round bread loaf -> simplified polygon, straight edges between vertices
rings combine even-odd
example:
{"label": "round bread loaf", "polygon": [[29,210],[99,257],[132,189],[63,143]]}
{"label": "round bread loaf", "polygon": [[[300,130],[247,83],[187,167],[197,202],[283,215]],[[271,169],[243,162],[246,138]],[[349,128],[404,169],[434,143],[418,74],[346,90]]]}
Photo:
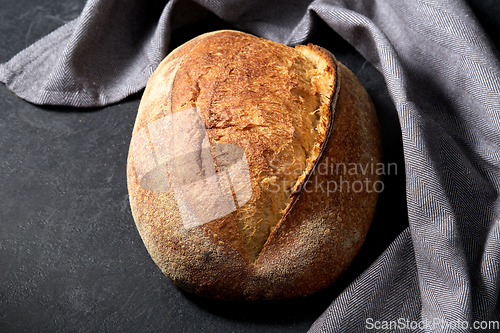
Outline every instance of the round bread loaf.
{"label": "round bread loaf", "polygon": [[128,157],[127,178],[131,209],[139,232],[150,255],[165,275],[181,288],[203,296],[221,299],[276,299],[302,297],[316,292],[330,285],[348,266],[362,245],[375,211],[378,193],[382,189],[378,169],[382,154],[379,127],[374,107],[367,93],[353,74],[327,51],[315,45],[290,47],[240,32],[225,30],[201,35],[178,47],[165,58],[150,78],[141,101],[133,133]]}

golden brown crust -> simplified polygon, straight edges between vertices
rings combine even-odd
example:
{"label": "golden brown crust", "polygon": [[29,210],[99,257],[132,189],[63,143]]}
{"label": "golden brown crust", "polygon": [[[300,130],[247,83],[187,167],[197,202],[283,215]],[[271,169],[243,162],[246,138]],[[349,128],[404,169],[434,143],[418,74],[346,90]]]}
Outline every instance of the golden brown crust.
{"label": "golden brown crust", "polygon": [[[272,173],[269,160],[294,146],[294,141],[304,146],[309,161],[299,178],[304,184],[289,199],[276,224],[269,226],[255,257],[248,242],[254,242],[238,225],[242,208],[208,223],[192,228],[184,228],[178,203],[171,188],[160,191],[147,190],[139,183],[137,166],[143,158],[131,144],[127,168],[127,176],[131,208],[139,232],[150,254],[160,269],[180,287],[207,297],[226,299],[270,299],[300,297],[319,291],[333,282],[351,262],[363,242],[375,210],[377,195],[373,188],[357,191],[360,184],[375,183],[380,177],[369,170],[381,160],[380,132],[374,108],[368,95],[352,73],[327,51],[316,46],[298,46],[296,50],[235,31],[219,31],[197,37],[172,52],[153,74],[144,93],[134,129],[133,138],[149,124],[189,107],[197,107],[205,125],[211,144],[235,144],[244,148],[252,178],[252,198],[249,203],[254,205],[254,212],[265,208],[265,189],[259,184],[260,175]],[[296,123],[306,116],[291,121],[286,112],[297,113],[297,107],[307,111],[307,102],[312,107],[319,94],[308,82],[289,86],[302,77],[299,71],[257,82],[251,80],[256,77],[269,77],[269,69],[263,74],[258,72],[271,61],[286,60],[288,68],[295,66],[300,69],[309,66],[307,57],[318,57],[328,64],[324,69],[330,74],[332,90],[327,98],[328,112],[322,112],[311,140],[308,133],[298,134],[294,129],[303,128]],[[236,119],[268,91],[274,91],[273,99],[278,99],[278,105],[289,111],[281,113],[277,106],[247,112],[248,116],[257,115],[264,118],[266,127],[243,131],[256,122]],[[369,171],[353,173],[344,171],[354,162]],[[302,92],[296,97],[289,92],[297,87],[309,87],[310,94]],[[248,53],[251,57],[242,57],[242,49],[249,46]],[[328,192],[334,184],[338,185],[335,192]],[[280,168],[290,162],[285,157]],[[273,117],[266,117],[266,111],[272,112]],[[238,85],[237,79],[249,81]],[[241,72],[230,77],[229,72]],[[347,186],[340,192],[340,184]]]}

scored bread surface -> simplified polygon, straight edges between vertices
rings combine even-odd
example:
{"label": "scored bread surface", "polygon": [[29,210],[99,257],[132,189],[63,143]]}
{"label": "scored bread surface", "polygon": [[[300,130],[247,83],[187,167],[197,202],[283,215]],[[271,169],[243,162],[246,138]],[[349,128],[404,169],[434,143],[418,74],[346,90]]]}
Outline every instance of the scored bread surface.
{"label": "scored bread surface", "polygon": [[[244,205],[228,215],[194,228],[184,228],[172,191],[149,191],[140,187],[134,167],[142,158],[129,153],[128,170],[128,184],[132,210],[138,229],[151,256],[166,275],[184,289],[213,298],[268,299],[304,296],[326,287],[345,269],[362,244],[375,209],[376,197],[373,193],[326,193],[318,188],[314,191],[301,188],[305,180],[328,181],[340,175],[316,175],[313,167],[322,161],[342,163],[377,163],[381,157],[378,123],[369,97],[351,73],[325,50],[311,45],[293,48],[236,31],[220,31],[199,36],[173,51],[160,65],[148,82],[138,113],[134,134],[154,121],[187,108],[196,108],[201,116],[211,145],[234,144],[243,148],[250,173],[252,196]],[[333,99],[337,81],[342,82],[338,104]],[[361,175],[346,175],[354,182]],[[371,174],[371,182],[379,178]],[[336,73],[343,73],[341,81]]]}

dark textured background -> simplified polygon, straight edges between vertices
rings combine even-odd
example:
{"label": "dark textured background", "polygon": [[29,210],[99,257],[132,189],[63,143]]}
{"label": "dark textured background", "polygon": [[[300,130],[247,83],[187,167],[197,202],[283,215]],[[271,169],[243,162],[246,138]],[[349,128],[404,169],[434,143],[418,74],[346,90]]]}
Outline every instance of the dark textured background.
{"label": "dark textured background", "polygon": [[[109,107],[94,109],[79,109],[63,107],[41,107],[26,103],[0,84],[0,332],[305,332],[341,291],[377,257],[407,224],[405,201],[405,182],[401,141],[397,116],[386,89],[383,77],[352,48],[325,25],[319,27],[311,41],[330,50],[357,75],[371,96],[381,116],[386,163],[397,162],[398,174],[384,177],[385,190],[380,197],[376,215],[364,246],[355,261],[337,283],[321,293],[299,300],[263,302],[222,302],[199,298],[178,289],[165,278],[149,257],[136,230],[129,208],[125,174],[128,146],[141,93]],[[50,0],[0,0],[0,63],[8,60],[18,52],[64,23],[78,16],[86,1]],[[470,0],[470,5],[498,48],[500,44],[500,3],[495,0]],[[211,15],[202,21],[174,32],[170,46],[176,46],[203,32],[230,27]]]}

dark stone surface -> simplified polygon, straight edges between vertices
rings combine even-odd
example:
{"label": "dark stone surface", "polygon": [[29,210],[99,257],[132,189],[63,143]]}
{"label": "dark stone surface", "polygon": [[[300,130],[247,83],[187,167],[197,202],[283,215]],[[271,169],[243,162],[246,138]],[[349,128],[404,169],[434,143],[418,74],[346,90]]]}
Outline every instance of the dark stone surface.
{"label": "dark stone surface", "polygon": [[[397,173],[384,177],[385,189],[380,198],[376,215],[364,246],[351,266],[335,285],[315,295],[299,300],[263,302],[222,302],[205,299],[180,291],[163,275],[151,260],[137,232],[129,207],[126,183],[126,158],[140,93],[112,106],[96,109],[82,109],[36,106],[19,99],[4,86],[0,87],[0,332],[288,332],[305,332],[342,290],[374,261],[407,224],[403,154],[398,120],[382,76],[354,50],[325,26],[321,26],[312,41],[330,50],[357,75],[370,94],[377,108],[383,132],[386,163],[398,163]],[[25,47],[78,15],[85,1],[51,0],[0,0],[0,62],[5,62]],[[495,1],[471,1],[472,7],[498,46],[499,19],[488,8],[499,8]],[[227,26],[213,17],[209,17],[203,23],[186,27],[172,35],[172,47],[200,33]]]}

